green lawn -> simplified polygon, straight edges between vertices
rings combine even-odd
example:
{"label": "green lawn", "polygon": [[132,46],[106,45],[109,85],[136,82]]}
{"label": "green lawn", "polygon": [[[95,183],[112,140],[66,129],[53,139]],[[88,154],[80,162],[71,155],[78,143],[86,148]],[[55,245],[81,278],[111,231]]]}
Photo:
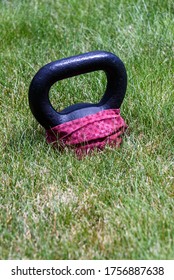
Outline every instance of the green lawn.
{"label": "green lawn", "polygon": [[[0,0],[0,7],[0,143],[0,193],[0,259],[174,259],[174,116],[174,2],[170,0],[97,0],[65,0],[46,1],[42,0],[14,1]],[[129,126],[129,134],[124,137],[123,144],[120,149],[107,148],[101,153],[78,160],[70,150],[60,153],[46,144],[44,130],[36,121],[31,113],[28,103],[28,89],[32,78],[38,69],[50,61],[94,50],[104,50],[112,52],[119,56],[125,64],[128,75],[128,88],[121,110],[122,115]],[[101,71],[65,80],[52,86],[50,99],[58,111],[73,103],[86,101],[95,102],[102,96],[105,86],[105,76]]]}

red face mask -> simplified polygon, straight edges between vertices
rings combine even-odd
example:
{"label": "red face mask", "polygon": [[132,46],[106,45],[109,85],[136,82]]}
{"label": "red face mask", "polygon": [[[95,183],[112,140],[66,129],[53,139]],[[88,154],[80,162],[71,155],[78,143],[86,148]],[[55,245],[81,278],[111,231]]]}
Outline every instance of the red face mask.
{"label": "red face mask", "polygon": [[127,127],[126,123],[120,115],[120,109],[107,109],[94,114],[62,124],[56,126],[46,131],[46,139],[48,143],[52,143],[56,147],[63,149],[67,147],[74,149],[78,157],[80,158],[90,153],[94,150],[103,150],[106,145],[119,147],[122,141],[122,136],[125,131]]}

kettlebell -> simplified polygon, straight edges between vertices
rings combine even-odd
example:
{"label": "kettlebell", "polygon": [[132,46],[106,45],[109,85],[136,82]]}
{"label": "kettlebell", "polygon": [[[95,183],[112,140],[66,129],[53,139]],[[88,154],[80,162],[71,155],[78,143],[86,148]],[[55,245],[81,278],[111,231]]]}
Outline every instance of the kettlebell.
{"label": "kettlebell", "polygon": [[[58,125],[93,114],[106,109],[119,109],[122,103],[126,92],[127,82],[127,76],[125,67],[122,61],[117,56],[112,53],[104,51],[94,51],[66,58],[51,62],[42,67],[36,74],[32,80],[29,89],[29,105],[32,112],[37,121],[46,129],[49,129]],[[102,70],[105,72],[107,79],[107,84],[105,92],[98,103],[78,103],[67,107],[58,113],[51,104],[49,98],[49,92],[52,85],[57,81],[98,70]]]}

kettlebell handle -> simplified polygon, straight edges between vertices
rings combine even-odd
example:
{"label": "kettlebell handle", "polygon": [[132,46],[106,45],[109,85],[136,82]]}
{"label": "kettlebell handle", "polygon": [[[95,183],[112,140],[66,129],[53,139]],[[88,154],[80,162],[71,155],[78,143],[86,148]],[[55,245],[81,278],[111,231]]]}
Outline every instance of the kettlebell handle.
{"label": "kettlebell handle", "polygon": [[[35,75],[30,85],[29,92],[29,103],[31,111],[39,123],[44,127],[48,129],[63,123],[92,114],[96,113],[102,110],[109,109],[115,109],[120,108],[126,92],[127,82],[127,76],[125,67],[122,61],[115,55],[109,52],[101,51],[95,51],[66,58],[49,63],[42,67]],[[95,104],[87,103],[83,103],[72,105],[59,112],[56,111],[51,104],[49,98],[49,91],[52,85],[57,81],[98,70],[103,70],[106,74],[107,80],[107,84],[105,92],[100,101]]]}

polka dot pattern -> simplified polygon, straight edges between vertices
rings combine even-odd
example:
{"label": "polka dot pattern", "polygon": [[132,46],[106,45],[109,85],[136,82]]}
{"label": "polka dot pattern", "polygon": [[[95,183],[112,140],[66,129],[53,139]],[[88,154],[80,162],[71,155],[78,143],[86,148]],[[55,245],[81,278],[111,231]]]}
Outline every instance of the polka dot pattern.
{"label": "polka dot pattern", "polygon": [[120,146],[122,139],[121,137],[127,128],[126,123],[120,115],[120,109],[110,109],[101,111],[95,114],[88,115],[88,116],[58,125],[46,131],[46,139],[48,143],[52,143],[60,148],[64,148],[67,146],[75,149],[77,155],[80,156],[87,154],[94,149],[101,150],[105,147],[106,143],[111,146]]}

